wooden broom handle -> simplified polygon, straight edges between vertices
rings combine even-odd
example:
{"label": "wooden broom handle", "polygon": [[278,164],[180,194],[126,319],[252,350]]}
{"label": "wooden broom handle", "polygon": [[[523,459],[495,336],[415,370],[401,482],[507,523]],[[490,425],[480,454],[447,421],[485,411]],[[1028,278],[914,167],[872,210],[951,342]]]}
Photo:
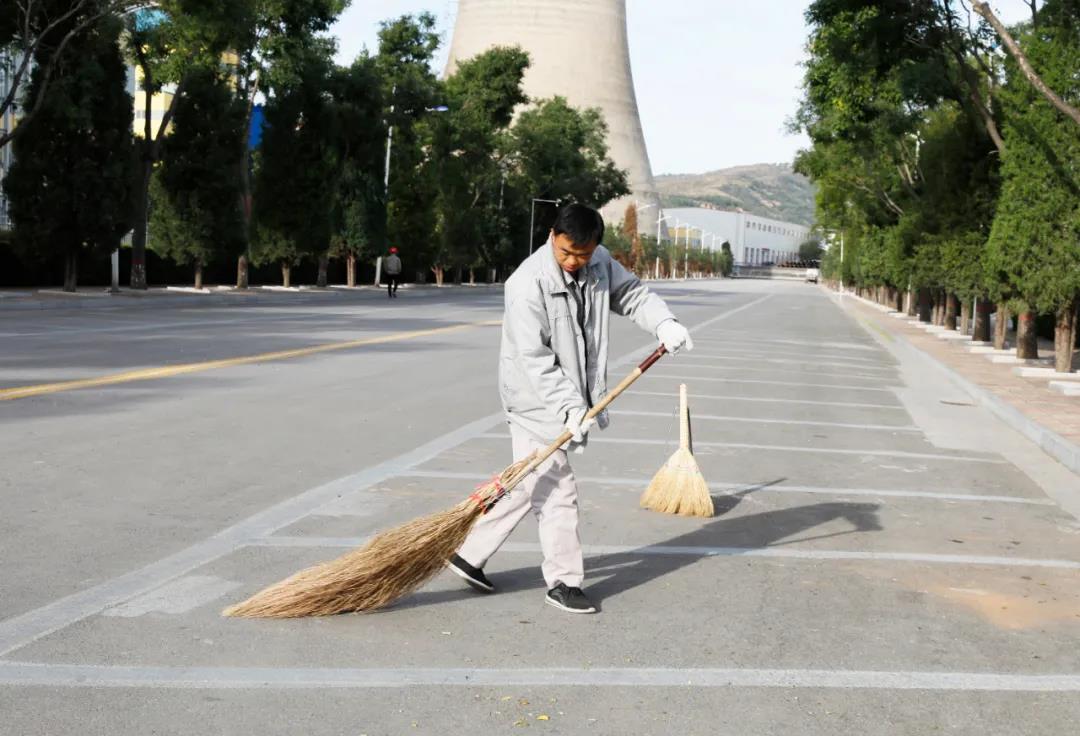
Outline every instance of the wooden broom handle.
{"label": "wooden broom handle", "polygon": [[679,392],[680,441],[680,449],[686,450],[690,450],[690,431],[689,414],[686,384],[681,384]]}
{"label": "wooden broom handle", "polygon": [[[637,379],[663,356],[668,351],[662,344],[644,360],[627,376],[599,402],[586,413],[585,418],[593,419],[609,406],[616,398],[633,384]],[[565,430],[548,446],[542,450],[537,452],[535,456],[521,472],[504,485],[505,491],[510,491],[542,463],[572,439],[573,435],[569,430]]]}

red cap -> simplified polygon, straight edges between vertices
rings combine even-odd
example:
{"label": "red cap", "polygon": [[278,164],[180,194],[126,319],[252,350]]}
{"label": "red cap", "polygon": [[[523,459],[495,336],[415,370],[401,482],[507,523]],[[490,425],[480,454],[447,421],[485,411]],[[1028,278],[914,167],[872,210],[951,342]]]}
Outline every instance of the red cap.
{"label": "red cap", "polygon": [[390,249],[390,253],[392,254],[396,254],[398,251],[399,250],[395,247],[391,247]]}

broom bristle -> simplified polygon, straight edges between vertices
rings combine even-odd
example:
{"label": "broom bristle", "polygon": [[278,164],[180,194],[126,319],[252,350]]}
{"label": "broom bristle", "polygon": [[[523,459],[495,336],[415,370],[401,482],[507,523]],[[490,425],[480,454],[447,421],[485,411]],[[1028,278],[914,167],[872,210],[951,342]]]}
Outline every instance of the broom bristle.
{"label": "broom bristle", "polygon": [[365,545],[338,558],[306,569],[261,591],[245,601],[225,609],[221,615],[230,617],[281,618],[333,615],[339,613],[374,610],[385,606],[421,586],[444,568],[446,562],[460,547],[487,504],[502,492],[503,485],[527,464],[527,459],[510,466],[502,473],[498,482],[492,481],[478,488],[469,498],[451,509],[416,519],[377,535]]}
{"label": "broom bristle", "polygon": [[679,448],[657,472],[641,497],[640,505],[644,508],[664,513],[688,516],[709,517],[714,516],[714,505],[705,480],[692,453],[687,448]]}

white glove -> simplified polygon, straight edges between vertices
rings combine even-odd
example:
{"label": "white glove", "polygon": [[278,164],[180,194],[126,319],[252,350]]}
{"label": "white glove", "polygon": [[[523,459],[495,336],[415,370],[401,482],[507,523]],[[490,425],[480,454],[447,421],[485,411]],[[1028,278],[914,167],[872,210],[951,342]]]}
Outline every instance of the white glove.
{"label": "white glove", "polygon": [[657,327],[657,337],[669,353],[674,354],[684,348],[688,351],[693,350],[693,343],[688,330],[675,319],[667,319]]}
{"label": "white glove", "polygon": [[583,442],[584,438],[595,422],[595,418],[586,418],[587,410],[583,409],[569,411],[568,413],[565,428],[571,432],[575,443],[579,443]]}

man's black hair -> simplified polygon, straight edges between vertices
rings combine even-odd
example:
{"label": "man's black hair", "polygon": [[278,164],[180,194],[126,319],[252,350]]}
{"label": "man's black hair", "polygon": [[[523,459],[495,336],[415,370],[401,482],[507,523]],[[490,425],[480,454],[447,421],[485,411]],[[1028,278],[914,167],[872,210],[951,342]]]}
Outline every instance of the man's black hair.
{"label": "man's black hair", "polygon": [[563,234],[570,238],[576,246],[584,246],[594,243],[598,244],[602,242],[605,226],[602,216],[597,210],[584,205],[575,203],[564,206],[559,211],[552,229],[556,235]]}

